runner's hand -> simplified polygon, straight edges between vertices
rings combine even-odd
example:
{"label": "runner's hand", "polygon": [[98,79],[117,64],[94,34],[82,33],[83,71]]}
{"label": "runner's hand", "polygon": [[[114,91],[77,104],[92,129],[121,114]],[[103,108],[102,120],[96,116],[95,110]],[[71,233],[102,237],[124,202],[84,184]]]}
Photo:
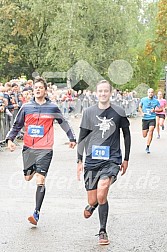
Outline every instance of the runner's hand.
{"label": "runner's hand", "polygon": [[76,145],[76,142],[69,142],[69,148],[70,148],[74,149]]}
{"label": "runner's hand", "polygon": [[8,147],[11,152],[13,152],[15,150],[16,146],[11,140],[8,140]]}
{"label": "runner's hand", "polygon": [[120,171],[122,171],[121,176],[125,174],[128,167],[128,161],[124,160],[122,164],[121,163]]}
{"label": "runner's hand", "polygon": [[80,178],[81,174],[83,171],[83,163],[81,162],[80,161],[77,165],[77,180],[80,181],[81,179]]}

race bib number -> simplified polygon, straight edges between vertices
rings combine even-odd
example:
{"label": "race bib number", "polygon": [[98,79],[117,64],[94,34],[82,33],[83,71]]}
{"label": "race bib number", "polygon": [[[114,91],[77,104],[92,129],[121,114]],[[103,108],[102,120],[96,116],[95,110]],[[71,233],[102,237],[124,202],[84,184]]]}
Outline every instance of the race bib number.
{"label": "race bib number", "polygon": [[32,137],[43,137],[44,135],[44,126],[30,125],[28,127],[28,135]]}
{"label": "race bib number", "polygon": [[108,146],[99,146],[93,145],[92,148],[92,159],[103,159],[108,160],[110,156],[110,147]]}
{"label": "race bib number", "polygon": [[151,115],[151,109],[146,109],[146,113],[144,114]]}

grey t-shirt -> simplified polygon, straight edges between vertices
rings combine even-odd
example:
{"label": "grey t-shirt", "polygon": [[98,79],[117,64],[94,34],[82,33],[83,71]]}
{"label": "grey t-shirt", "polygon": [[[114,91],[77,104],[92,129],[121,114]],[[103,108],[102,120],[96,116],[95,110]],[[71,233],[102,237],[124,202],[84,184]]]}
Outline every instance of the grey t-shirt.
{"label": "grey t-shirt", "polygon": [[85,153],[86,151],[85,168],[90,169],[95,168],[104,164],[111,161],[115,162],[117,164],[122,164],[122,155],[120,147],[120,128],[129,127],[129,121],[126,116],[124,110],[118,106],[111,104],[110,108],[104,109],[99,109],[97,104],[88,108],[84,111],[80,127],[85,129],[90,130],[90,134],[84,139],[85,143]]}

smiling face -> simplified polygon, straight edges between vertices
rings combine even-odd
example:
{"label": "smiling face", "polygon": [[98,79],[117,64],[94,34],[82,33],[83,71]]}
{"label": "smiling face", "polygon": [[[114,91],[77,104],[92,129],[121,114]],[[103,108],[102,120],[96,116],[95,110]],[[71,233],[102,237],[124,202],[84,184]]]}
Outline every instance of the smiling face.
{"label": "smiling face", "polygon": [[96,92],[99,103],[104,104],[102,105],[108,104],[110,103],[111,91],[111,87],[109,83],[108,82],[104,82],[97,85],[97,92]]}

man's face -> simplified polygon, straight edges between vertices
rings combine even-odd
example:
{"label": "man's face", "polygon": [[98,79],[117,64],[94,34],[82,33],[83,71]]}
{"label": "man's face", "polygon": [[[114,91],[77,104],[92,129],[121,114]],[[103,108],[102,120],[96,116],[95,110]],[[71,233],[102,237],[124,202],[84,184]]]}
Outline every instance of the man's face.
{"label": "man's face", "polygon": [[34,85],[34,96],[37,98],[44,98],[46,95],[46,91],[43,83],[39,82],[36,82]]}
{"label": "man's face", "polygon": [[154,90],[152,89],[148,89],[148,98],[152,98],[154,95]]}
{"label": "man's face", "polygon": [[103,84],[99,84],[97,87],[97,94],[96,92],[99,102],[104,104],[110,101],[111,94],[110,87],[108,83],[101,83]]}

